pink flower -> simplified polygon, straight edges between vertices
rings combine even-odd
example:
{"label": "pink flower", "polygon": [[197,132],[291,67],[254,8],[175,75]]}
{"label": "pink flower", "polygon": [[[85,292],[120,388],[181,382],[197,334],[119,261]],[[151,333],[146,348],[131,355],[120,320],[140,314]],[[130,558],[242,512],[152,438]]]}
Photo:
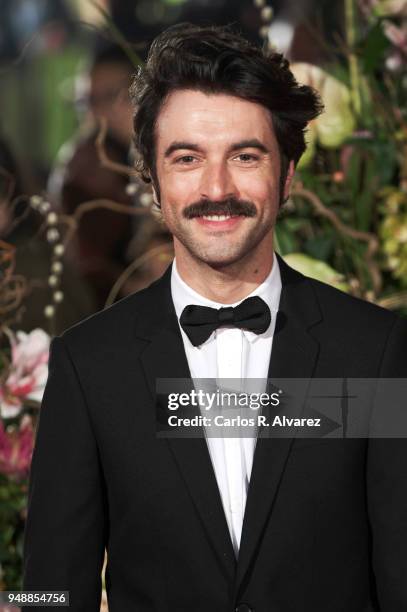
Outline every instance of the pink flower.
{"label": "pink flower", "polygon": [[15,426],[12,430],[8,431],[0,420],[0,473],[10,476],[21,477],[28,475],[31,462],[34,443],[34,432],[31,417],[24,414],[18,430]]}
{"label": "pink flower", "polygon": [[386,36],[394,46],[401,50],[402,53],[407,54],[407,23],[405,23],[400,27],[388,20],[383,21],[383,26],[384,32]]}
{"label": "pink flower", "polygon": [[20,412],[26,399],[41,402],[48,374],[48,364],[50,337],[42,329],[36,329],[28,334],[19,330],[16,335],[9,333],[12,352],[10,372],[4,383],[0,383],[0,416],[7,418],[16,417]]}
{"label": "pink flower", "polygon": [[407,7],[406,0],[359,0],[359,5],[366,17],[370,17],[372,13],[377,16],[405,16],[407,13]]}

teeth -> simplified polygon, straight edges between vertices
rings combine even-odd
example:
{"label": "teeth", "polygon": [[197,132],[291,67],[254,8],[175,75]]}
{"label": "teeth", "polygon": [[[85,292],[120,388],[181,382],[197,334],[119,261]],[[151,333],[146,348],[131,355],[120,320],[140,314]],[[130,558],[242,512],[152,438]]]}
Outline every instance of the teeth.
{"label": "teeth", "polygon": [[210,221],[223,221],[227,220],[231,218],[231,215],[204,215],[203,218]]}

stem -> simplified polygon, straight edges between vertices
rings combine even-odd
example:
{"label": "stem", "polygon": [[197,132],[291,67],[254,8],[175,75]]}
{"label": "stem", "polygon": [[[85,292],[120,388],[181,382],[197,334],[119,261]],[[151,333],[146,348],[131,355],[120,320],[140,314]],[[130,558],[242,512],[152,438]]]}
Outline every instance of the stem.
{"label": "stem", "polygon": [[355,51],[356,41],[356,27],[355,4],[355,0],[345,0],[345,11],[346,33],[347,43],[349,50],[349,56],[348,56],[350,75],[351,93],[352,103],[355,114],[360,118],[361,110],[360,77],[358,61]]}

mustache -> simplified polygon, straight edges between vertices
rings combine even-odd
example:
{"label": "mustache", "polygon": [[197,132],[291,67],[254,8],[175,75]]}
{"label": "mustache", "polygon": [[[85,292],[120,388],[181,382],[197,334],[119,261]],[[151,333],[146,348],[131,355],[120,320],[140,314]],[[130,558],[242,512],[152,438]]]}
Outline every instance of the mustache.
{"label": "mustache", "polygon": [[235,216],[239,215],[249,217],[253,217],[257,215],[257,211],[255,206],[252,202],[231,197],[221,201],[214,201],[207,199],[202,199],[186,207],[183,212],[183,216],[187,219],[192,219],[198,217],[209,215],[226,215]]}

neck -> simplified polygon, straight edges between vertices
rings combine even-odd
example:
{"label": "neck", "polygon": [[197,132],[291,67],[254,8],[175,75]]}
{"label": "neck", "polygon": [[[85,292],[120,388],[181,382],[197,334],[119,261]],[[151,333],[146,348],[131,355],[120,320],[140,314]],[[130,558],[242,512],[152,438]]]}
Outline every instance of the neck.
{"label": "neck", "polygon": [[222,304],[230,304],[240,301],[248,295],[268,277],[273,265],[273,244],[267,244],[267,249],[259,249],[259,252],[249,254],[237,262],[223,266],[213,266],[190,256],[176,241],[174,247],[178,273],[184,282],[203,297]]}

